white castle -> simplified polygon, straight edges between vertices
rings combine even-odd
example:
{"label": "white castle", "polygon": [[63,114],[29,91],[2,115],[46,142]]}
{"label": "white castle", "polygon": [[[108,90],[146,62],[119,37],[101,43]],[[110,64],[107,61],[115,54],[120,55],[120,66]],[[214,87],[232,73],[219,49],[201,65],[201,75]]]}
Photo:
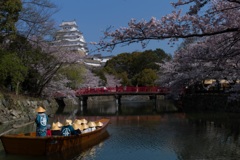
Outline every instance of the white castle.
{"label": "white castle", "polygon": [[78,30],[78,27],[76,21],[65,21],[60,24],[61,29],[56,32],[54,44],[55,45],[62,47],[69,51],[73,52],[77,52],[80,53],[81,56],[85,56],[88,55],[88,50],[87,45],[84,38],[82,33]]}

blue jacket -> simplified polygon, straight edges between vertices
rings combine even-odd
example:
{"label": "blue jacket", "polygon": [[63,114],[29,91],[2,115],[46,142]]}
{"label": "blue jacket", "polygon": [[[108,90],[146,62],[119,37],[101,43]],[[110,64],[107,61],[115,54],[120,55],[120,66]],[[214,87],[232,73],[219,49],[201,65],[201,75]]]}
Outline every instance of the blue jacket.
{"label": "blue jacket", "polygon": [[70,125],[66,125],[68,126],[63,126],[61,130],[63,136],[66,136],[75,135],[75,131],[73,127]]}
{"label": "blue jacket", "polygon": [[38,113],[35,120],[37,126],[36,129],[36,135],[39,136],[46,136],[47,132],[47,130],[48,116],[44,113]]}

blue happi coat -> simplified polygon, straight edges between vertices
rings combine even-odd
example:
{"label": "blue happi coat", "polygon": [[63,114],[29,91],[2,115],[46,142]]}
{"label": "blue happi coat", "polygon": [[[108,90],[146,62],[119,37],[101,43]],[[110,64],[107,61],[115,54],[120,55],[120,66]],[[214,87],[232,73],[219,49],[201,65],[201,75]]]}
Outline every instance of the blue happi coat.
{"label": "blue happi coat", "polygon": [[46,114],[44,113],[38,113],[35,120],[37,126],[36,129],[36,135],[39,136],[46,136],[47,134],[47,126],[48,118]]}
{"label": "blue happi coat", "polygon": [[70,125],[66,125],[68,126],[63,126],[61,130],[63,136],[66,136],[75,135],[75,131],[73,127]]}

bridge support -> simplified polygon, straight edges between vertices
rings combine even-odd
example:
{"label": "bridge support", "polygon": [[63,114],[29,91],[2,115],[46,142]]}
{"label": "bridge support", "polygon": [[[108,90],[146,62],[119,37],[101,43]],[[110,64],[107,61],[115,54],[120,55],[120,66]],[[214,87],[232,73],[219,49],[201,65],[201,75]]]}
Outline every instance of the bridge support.
{"label": "bridge support", "polygon": [[79,96],[78,99],[79,97],[80,105],[80,110],[82,114],[87,112],[87,104],[88,96]]}
{"label": "bridge support", "polygon": [[117,116],[119,113],[120,115],[122,111],[121,108],[121,97],[123,96],[119,95],[116,94],[114,97],[115,97],[116,111]]}
{"label": "bridge support", "polygon": [[116,105],[119,106],[121,105],[121,97],[123,96],[119,95],[116,94],[115,97]]}
{"label": "bridge support", "polygon": [[87,106],[87,104],[88,96],[81,96],[79,97],[80,105],[81,106]]}
{"label": "bridge support", "polygon": [[157,95],[153,95],[149,96],[151,101],[152,99],[154,101],[153,112],[157,112]]}

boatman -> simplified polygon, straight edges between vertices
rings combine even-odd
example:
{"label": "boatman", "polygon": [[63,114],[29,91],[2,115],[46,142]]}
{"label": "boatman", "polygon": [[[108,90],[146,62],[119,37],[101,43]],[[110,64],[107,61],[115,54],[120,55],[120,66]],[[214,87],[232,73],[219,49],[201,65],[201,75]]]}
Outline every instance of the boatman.
{"label": "boatman", "polygon": [[48,117],[45,112],[47,111],[42,107],[40,105],[36,110],[37,113],[35,121],[37,126],[36,127],[36,135],[39,136],[46,136],[47,134],[47,129]]}

